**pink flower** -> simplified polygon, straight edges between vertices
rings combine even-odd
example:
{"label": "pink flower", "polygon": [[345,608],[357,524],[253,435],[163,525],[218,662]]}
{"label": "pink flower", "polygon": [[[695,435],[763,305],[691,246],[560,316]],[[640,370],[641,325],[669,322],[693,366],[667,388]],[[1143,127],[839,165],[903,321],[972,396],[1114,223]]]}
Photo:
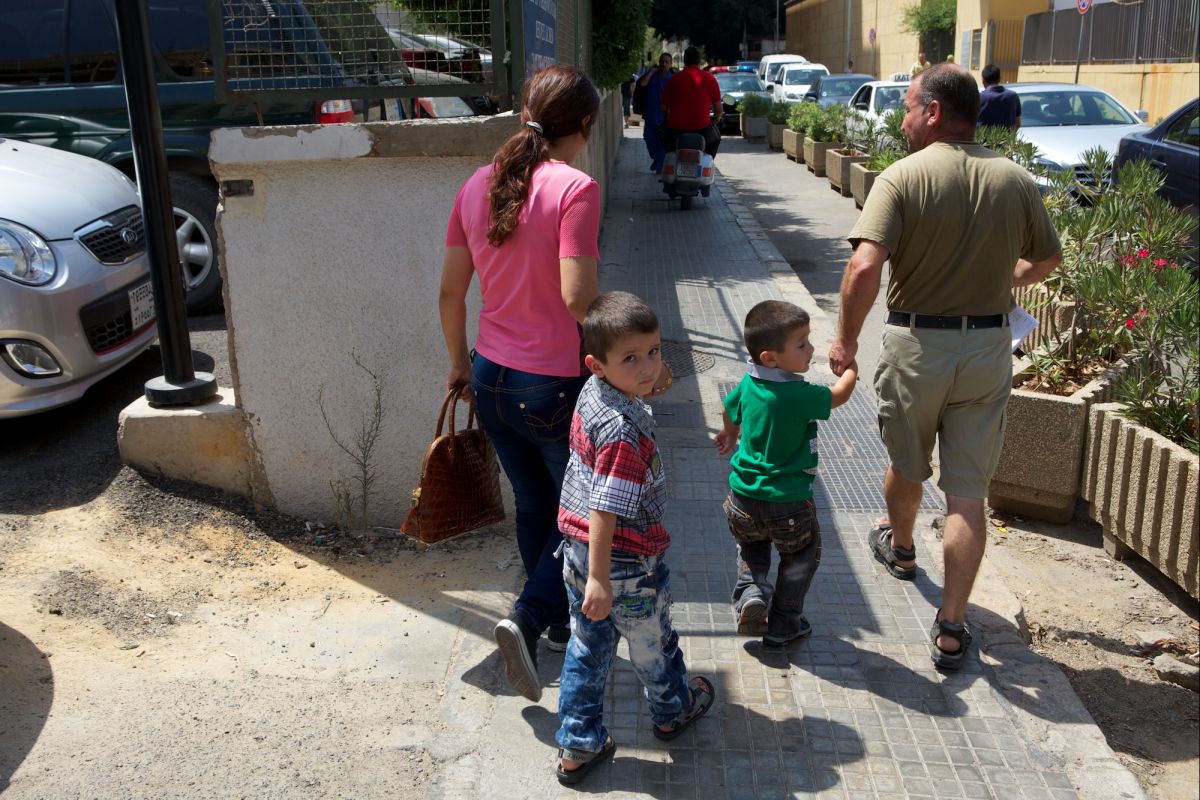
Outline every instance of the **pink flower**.
{"label": "pink flower", "polygon": [[1122,264],[1126,266],[1132,267],[1138,263],[1136,256],[1131,255],[1127,255],[1121,259]]}
{"label": "pink flower", "polygon": [[1137,251],[1137,256],[1140,258],[1145,258],[1150,255],[1150,251],[1144,248]]}
{"label": "pink flower", "polygon": [[1164,259],[1160,258],[1153,261],[1154,266],[1158,267],[1162,267],[1166,266],[1168,262]]}
{"label": "pink flower", "polygon": [[1135,323],[1134,319],[1130,318],[1125,321],[1125,325],[1126,329],[1133,329],[1136,323]]}

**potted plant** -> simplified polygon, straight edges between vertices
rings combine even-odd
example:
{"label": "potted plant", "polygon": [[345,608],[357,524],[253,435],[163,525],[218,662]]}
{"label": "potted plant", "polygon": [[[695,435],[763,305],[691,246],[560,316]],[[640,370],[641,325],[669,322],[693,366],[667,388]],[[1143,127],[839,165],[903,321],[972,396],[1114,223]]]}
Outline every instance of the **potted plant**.
{"label": "potted plant", "polygon": [[767,117],[768,123],[768,129],[767,142],[770,150],[782,150],[783,146],[782,137],[787,122],[790,109],[789,105],[782,101],[773,101],[770,106]]}
{"label": "potted plant", "polygon": [[[1063,263],[1040,288],[1021,293],[1026,303],[1051,310],[1042,314],[1037,348],[1015,365],[1014,389],[1009,402],[1003,450],[988,495],[993,508],[1063,523],[1073,514],[1080,490],[1090,406],[1111,400],[1115,387],[1146,371],[1131,334],[1154,306],[1170,304],[1161,300],[1162,269],[1154,271],[1155,262],[1180,263],[1196,221],[1174,209],[1156,193],[1163,179],[1148,164],[1136,163],[1122,168],[1117,184],[1085,185],[1073,173],[1057,174],[1046,202],[1062,242]],[[1085,153],[1085,168],[1098,175],[1110,174],[1112,164],[1108,154],[1098,148]],[[1150,259],[1149,267],[1138,271],[1145,259]]]}
{"label": "potted plant", "polygon": [[826,173],[826,152],[840,144],[833,139],[833,121],[831,109],[837,107],[821,108],[806,120],[804,148],[804,156],[807,167],[816,177],[824,177]]}
{"label": "potted plant", "polygon": [[850,188],[857,207],[862,208],[873,184],[875,177],[892,164],[904,157],[907,153],[907,147],[901,127],[904,111],[901,107],[888,112],[876,126],[864,126],[864,137],[869,159],[865,162],[852,164],[850,168]]}
{"label": "potted plant", "polygon": [[790,107],[787,128],[784,132],[784,150],[787,155],[798,163],[805,164],[804,145],[809,118],[813,115],[821,113],[816,103],[802,102],[794,104]]}
{"label": "potted plant", "polygon": [[758,94],[746,94],[737,106],[740,117],[741,128],[743,137],[749,141],[762,141],[767,135],[767,117],[771,104],[770,100]]}
{"label": "potted plant", "polygon": [[[837,106],[831,124],[834,140],[843,144],[828,151],[826,157],[826,172],[832,188],[836,190],[843,196],[850,196],[850,169],[852,164],[863,163],[869,159],[867,152],[857,147],[850,141],[851,113],[846,106]],[[875,124],[871,119],[859,126],[863,132],[869,131],[869,137],[874,138]]]}

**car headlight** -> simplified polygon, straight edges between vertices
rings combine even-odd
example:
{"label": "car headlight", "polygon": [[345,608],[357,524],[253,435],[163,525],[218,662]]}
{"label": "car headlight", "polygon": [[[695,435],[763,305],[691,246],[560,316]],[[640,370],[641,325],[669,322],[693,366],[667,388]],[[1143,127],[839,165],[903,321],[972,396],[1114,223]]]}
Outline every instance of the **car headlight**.
{"label": "car headlight", "polygon": [[0,219],[0,275],[23,284],[35,286],[44,285],[53,279],[57,271],[57,263],[54,254],[44,239],[30,229],[7,220]]}

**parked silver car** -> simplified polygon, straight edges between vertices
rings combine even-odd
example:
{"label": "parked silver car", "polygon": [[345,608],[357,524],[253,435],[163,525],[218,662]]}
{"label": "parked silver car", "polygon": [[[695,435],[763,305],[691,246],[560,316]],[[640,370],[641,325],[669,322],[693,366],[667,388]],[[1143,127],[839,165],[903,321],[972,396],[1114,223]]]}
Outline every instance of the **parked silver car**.
{"label": "parked silver car", "polygon": [[78,400],[90,386],[135,358],[156,340],[155,315],[139,200],[134,184],[120,171],[98,160],[26,142],[0,139],[0,300],[0,418],[32,414]]}

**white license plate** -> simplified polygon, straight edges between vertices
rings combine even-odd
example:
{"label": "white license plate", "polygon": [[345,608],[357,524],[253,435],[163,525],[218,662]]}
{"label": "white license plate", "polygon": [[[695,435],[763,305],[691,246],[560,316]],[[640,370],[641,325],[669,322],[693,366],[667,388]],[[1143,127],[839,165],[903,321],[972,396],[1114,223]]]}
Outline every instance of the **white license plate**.
{"label": "white license plate", "polygon": [[682,177],[692,177],[697,178],[701,177],[702,167],[699,165],[684,165],[678,169],[679,175]]}
{"label": "white license plate", "polygon": [[131,326],[133,331],[137,331],[155,319],[154,298],[150,282],[146,282],[129,291],[128,295],[131,315]]}

